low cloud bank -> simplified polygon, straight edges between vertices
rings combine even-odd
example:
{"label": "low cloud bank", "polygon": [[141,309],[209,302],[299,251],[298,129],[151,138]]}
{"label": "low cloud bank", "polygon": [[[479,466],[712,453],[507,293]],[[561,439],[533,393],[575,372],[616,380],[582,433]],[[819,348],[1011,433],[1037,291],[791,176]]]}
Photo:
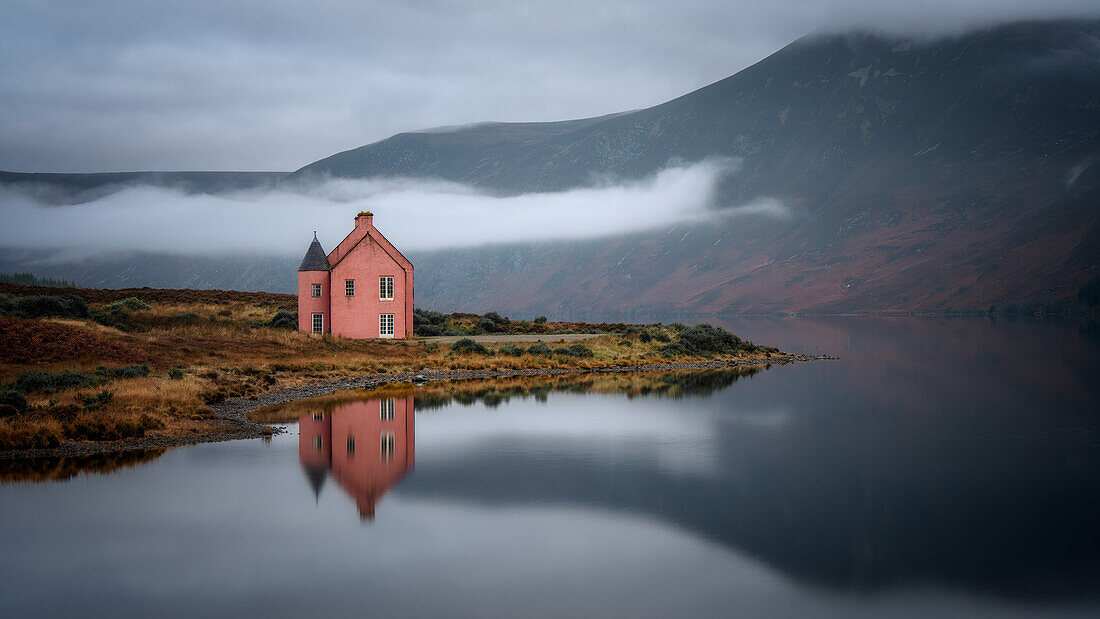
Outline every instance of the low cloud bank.
{"label": "low cloud bank", "polygon": [[169,189],[136,185],[85,204],[63,207],[41,205],[30,194],[0,188],[0,210],[6,223],[0,230],[0,246],[11,248],[64,249],[69,258],[74,252],[133,251],[185,254],[240,253],[294,256],[304,251],[315,229],[326,250],[334,247],[350,230],[354,214],[361,210],[374,211],[376,225],[399,247],[417,251],[505,243],[587,239],[643,231],[677,223],[697,223],[742,216],[789,218],[790,210],[776,199],[764,198],[742,206],[715,208],[715,194],[719,181],[736,170],[736,162],[728,159],[709,159],[695,164],[671,166],[646,179],[552,193],[535,193],[506,197],[492,196],[456,183],[413,179],[351,180],[330,179],[290,190],[281,189],[214,195],[190,195]]}

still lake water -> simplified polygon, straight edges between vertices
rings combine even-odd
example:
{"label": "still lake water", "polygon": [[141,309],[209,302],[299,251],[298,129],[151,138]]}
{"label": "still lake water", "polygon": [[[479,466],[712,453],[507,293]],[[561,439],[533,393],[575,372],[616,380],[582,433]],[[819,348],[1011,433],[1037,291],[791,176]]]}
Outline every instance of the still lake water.
{"label": "still lake water", "polygon": [[[339,396],[271,413],[293,421],[272,441],[241,441],[174,449],[107,473],[71,474],[70,463],[49,462],[53,472],[8,466],[0,492],[0,616],[283,616],[542,617],[587,616],[748,617],[1099,616],[1100,593],[1100,330],[1077,325],[993,322],[987,319],[828,319],[741,319],[722,323],[747,338],[781,348],[842,358],[749,373],[729,372],[517,382],[493,388],[480,383],[388,393],[371,401]],[[45,482],[10,481],[28,475],[69,478]]]}

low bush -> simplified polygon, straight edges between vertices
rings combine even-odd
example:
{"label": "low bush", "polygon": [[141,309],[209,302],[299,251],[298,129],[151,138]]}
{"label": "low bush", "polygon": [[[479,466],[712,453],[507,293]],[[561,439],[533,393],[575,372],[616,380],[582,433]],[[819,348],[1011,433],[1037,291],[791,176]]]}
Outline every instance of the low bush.
{"label": "low bush", "polygon": [[543,324],[547,322],[547,317],[545,316],[539,316],[535,318],[533,322],[536,324]]}
{"label": "low bush", "polygon": [[647,331],[641,331],[638,335],[640,343],[647,343],[651,341],[654,337]]}
{"label": "low bush", "polygon": [[491,351],[483,345],[469,338],[463,338],[453,343],[450,347],[450,352],[458,354],[472,353],[477,354],[490,355]]}
{"label": "low bush", "polygon": [[95,394],[89,395],[77,395],[77,401],[88,411],[98,410],[113,400],[113,393],[105,389]]}
{"label": "low bush", "polygon": [[25,296],[0,295],[0,314],[26,318],[58,317],[63,318],[85,318],[89,316],[89,311],[88,307],[83,299],[74,295],[52,296]]}
{"label": "low bush", "polygon": [[186,320],[197,319],[201,318],[200,314],[190,311],[182,312],[170,314],[169,317],[170,319],[179,320]]}
{"label": "low bush", "polygon": [[499,331],[500,329],[496,322],[487,317],[484,316],[479,319],[478,324],[478,329],[484,332],[490,333]]}
{"label": "low bush", "polygon": [[523,348],[511,343],[507,343],[499,347],[496,351],[500,354],[510,356],[519,356],[523,355],[525,351]]}
{"label": "low bush", "polygon": [[567,347],[560,347],[553,350],[554,354],[558,354],[575,357],[592,357],[594,354],[592,350],[583,344],[577,343]]}
{"label": "low bush", "polygon": [[627,339],[623,339],[618,342],[619,346],[631,347],[633,346],[633,342],[631,340]]}
{"label": "low bush", "polygon": [[489,319],[494,323],[502,326],[510,324],[510,319],[506,317],[502,317],[498,312],[492,311],[484,314],[483,318]]}
{"label": "low bush", "polygon": [[101,306],[101,311],[110,312],[115,312],[123,310],[137,311],[138,310],[147,310],[151,309],[149,304],[135,297],[129,297]]}
{"label": "low bush", "polygon": [[171,368],[168,372],[168,378],[174,380],[182,380],[184,376],[183,370],[179,367],[174,367],[176,368]]}
{"label": "low bush", "polygon": [[546,344],[542,342],[534,344],[528,348],[527,353],[533,355],[539,355],[548,356],[552,355],[554,351]]}
{"label": "low bush", "polygon": [[148,376],[150,372],[149,368],[147,364],[120,367],[118,368],[108,368],[100,365],[93,373],[97,376],[107,379],[124,379],[144,377]]}
{"label": "low bush", "polygon": [[99,382],[95,377],[70,370],[64,370],[58,373],[35,371],[28,371],[21,374],[9,385],[13,389],[23,393],[39,392],[44,393],[52,393],[58,391],[95,386]]}
{"label": "low bush", "polygon": [[696,356],[708,356],[716,354],[732,354],[742,350],[754,348],[751,344],[747,344],[735,335],[722,328],[704,323],[690,327],[683,327],[680,331],[678,340],[661,348],[662,352],[671,356],[685,355]]}
{"label": "low bush", "polygon": [[414,327],[414,334],[421,337],[429,337],[442,335],[443,331],[439,326],[428,323],[422,323]]}
{"label": "low bush", "polygon": [[285,310],[279,310],[272,318],[267,325],[272,328],[277,328],[297,330],[299,318],[298,313]]}
{"label": "low bush", "polygon": [[28,405],[26,398],[22,393],[11,389],[0,391],[0,406],[7,406],[13,409],[18,413],[26,410]]}

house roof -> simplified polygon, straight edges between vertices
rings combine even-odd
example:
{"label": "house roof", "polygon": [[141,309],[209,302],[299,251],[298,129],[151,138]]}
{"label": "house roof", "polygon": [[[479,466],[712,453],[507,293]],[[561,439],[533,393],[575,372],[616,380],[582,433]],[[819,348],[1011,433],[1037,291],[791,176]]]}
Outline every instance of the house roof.
{"label": "house roof", "polygon": [[299,266],[298,271],[329,271],[331,268],[327,256],[317,238],[315,232],[315,236]]}

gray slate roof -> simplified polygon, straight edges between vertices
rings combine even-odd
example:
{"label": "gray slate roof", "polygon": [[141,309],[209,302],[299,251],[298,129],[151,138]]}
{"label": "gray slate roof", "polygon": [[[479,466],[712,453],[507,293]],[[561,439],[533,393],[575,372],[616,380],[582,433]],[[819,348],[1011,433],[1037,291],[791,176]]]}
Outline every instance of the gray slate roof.
{"label": "gray slate roof", "polygon": [[331,269],[325,252],[315,236],[299,266],[298,271],[327,271]]}

